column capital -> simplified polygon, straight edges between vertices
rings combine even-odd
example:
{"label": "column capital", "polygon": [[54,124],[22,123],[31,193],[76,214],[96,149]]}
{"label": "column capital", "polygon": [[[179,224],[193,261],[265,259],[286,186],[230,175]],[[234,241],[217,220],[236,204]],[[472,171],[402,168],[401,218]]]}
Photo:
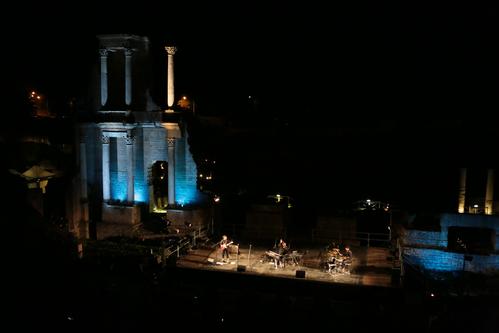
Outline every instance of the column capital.
{"label": "column capital", "polygon": [[134,51],[134,49],[130,48],[126,48],[124,52],[125,54],[125,56],[130,57],[133,55]]}
{"label": "column capital", "polygon": [[101,140],[102,144],[109,144],[110,140],[110,137],[104,134],[101,135]]}
{"label": "column capital", "polygon": [[169,137],[167,139],[167,146],[170,147],[174,147],[175,145],[175,138]]}
{"label": "column capital", "polygon": [[165,49],[168,55],[172,55],[172,56],[176,53],[177,49],[175,46],[166,46]]}
{"label": "column capital", "polygon": [[129,134],[127,134],[124,139],[125,139],[126,146],[127,145],[133,145],[135,140],[135,137],[133,135]]}
{"label": "column capital", "polygon": [[107,49],[100,49],[99,52],[101,57],[107,57],[109,53],[109,50]]}

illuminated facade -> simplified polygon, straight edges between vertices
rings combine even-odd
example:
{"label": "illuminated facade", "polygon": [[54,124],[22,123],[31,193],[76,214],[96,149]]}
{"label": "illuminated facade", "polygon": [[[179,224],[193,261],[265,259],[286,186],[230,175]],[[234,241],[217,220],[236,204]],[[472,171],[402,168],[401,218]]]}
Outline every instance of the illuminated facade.
{"label": "illuminated facade", "polygon": [[439,225],[435,230],[425,230],[412,228],[404,230],[402,240],[404,261],[414,264],[426,270],[433,271],[469,271],[479,273],[492,273],[497,274],[499,270],[499,217],[482,214],[442,214],[438,217]]}
{"label": "illuminated facade", "polygon": [[[494,203],[494,169],[488,169],[485,197],[479,200],[467,197],[467,169],[463,167],[460,171],[458,194],[458,205],[457,214],[443,214],[429,218],[420,219],[425,223],[417,223],[418,216],[415,217],[416,223],[412,222],[413,226],[404,230],[402,238],[404,261],[426,270],[447,272],[466,271],[477,273],[499,273],[499,218],[497,210],[498,205]],[[467,210],[466,203],[470,204]],[[478,202],[485,203],[481,206]],[[438,219],[438,224],[434,222]]]}
{"label": "illuminated facade", "polygon": [[124,234],[133,226],[139,224],[145,213],[164,212],[168,209],[183,209],[201,204],[204,198],[196,187],[197,168],[190,150],[185,115],[173,109],[173,58],[176,48],[167,47],[168,59],[168,110],[162,110],[152,99],[149,92],[151,73],[149,69],[149,40],[145,37],[130,35],[98,35],[100,46],[99,74],[96,84],[99,88],[94,111],[82,115],[78,130],[79,144],[79,176],[74,185],[75,191],[73,220],[79,221],[76,233],[84,238],[89,236],[88,225],[94,223],[97,239],[114,234]]}

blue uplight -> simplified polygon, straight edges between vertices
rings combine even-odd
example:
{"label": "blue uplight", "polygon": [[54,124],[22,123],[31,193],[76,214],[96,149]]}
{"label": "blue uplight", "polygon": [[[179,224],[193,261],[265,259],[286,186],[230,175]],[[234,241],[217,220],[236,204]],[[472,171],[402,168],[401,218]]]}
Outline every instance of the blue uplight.
{"label": "blue uplight", "polygon": [[140,182],[135,182],[134,194],[134,198],[135,202],[138,202],[145,203],[149,201],[148,195],[148,191],[147,184],[144,184],[144,182],[138,183]]}
{"label": "blue uplight", "polygon": [[126,201],[127,199],[127,182],[126,175],[123,175],[123,173],[115,172],[111,172],[111,198],[114,200]]}

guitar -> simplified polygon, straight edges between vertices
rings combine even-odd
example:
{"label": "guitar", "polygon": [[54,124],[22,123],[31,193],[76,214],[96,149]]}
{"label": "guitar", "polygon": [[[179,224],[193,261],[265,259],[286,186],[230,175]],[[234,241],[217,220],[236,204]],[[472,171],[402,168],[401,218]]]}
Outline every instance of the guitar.
{"label": "guitar", "polygon": [[222,243],[220,244],[220,248],[223,250],[227,248],[229,248],[227,247],[233,243],[233,241],[228,242],[230,243],[224,243],[226,244]]}

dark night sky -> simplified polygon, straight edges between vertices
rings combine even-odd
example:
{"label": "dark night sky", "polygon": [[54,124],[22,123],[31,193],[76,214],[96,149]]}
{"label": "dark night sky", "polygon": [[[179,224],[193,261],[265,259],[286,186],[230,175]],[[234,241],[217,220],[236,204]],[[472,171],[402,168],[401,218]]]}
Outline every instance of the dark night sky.
{"label": "dark night sky", "polygon": [[[180,48],[176,58],[176,91],[188,93],[196,98],[199,112],[203,114],[222,114],[237,118],[247,106],[249,94],[258,98],[263,123],[280,118],[294,125],[292,139],[297,141],[299,126],[329,128],[348,132],[352,125],[373,130],[360,135],[344,136],[345,140],[331,140],[322,136],[307,136],[295,145],[271,145],[267,152],[252,152],[255,158],[239,157],[255,163],[247,166],[247,174],[262,165],[258,160],[274,154],[273,162],[285,164],[297,161],[307,142],[317,143],[315,150],[306,150],[309,156],[322,156],[304,169],[308,172],[324,171],[343,175],[347,169],[353,176],[340,187],[341,179],[329,180],[343,190],[367,183],[358,193],[383,188],[384,177],[390,174],[392,185],[383,194],[394,195],[403,187],[417,187],[412,196],[423,196],[428,186],[437,182],[448,190],[454,179],[445,168],[462,164],[461,160],[452,158],[454,151],[476,152],[475,156],[482,156],[481,125],[497,132],[497,121],[484,121],[484,117],[498,109],[499,76],[498,5],[469,3],[440,4],[419,2],[398,4],[374,2],[366,4],[347,2],[340,4],[326,2],[298,4],[276,1],[265,5],[250,1],[243,4],[194,4],[186,1],[178,2],[142,1],[128,5],[124,2],[93,4],[83,1],[73,1],[63,4],[15,3],[6,14],[15,18],[15,24],[1,22],[5,38],[12,45],[1,53],[7,62],[7,76],[20,86],[34,87],[56,99],[85,95],[90,70],[97,62],[96,34],[129,33],[150,36],[155,58],[157,100],[163,101],[166,81],[164,45],[172,42]],[[304,164],[296,163],[280,181],[284,185],[291,175],[300,173]],[[275,164],[268,167],[263,181],[280,177]],[[393,129],[378,135],[375,128],[388,119]],[[490,165],[491,160],[467,159],[466,163],[479,166]],[[426,171],[425,175],[411,176],[423,167]],[[290,159],[274,159],[279,155],[290,155]],[[437,191],[431,194],[437,198],[443,194]],[[452,134],[441,130],[442,123]],[[325,149],[336,154],[323,155]],[[334,137],[336,132],[322,132]]]}
{"label": "dark night sky", "polygon": [[378,3],[334,5],[290,4],[280,0],[264,5],[249,1],[244,4],[195,5],[187,2],[142,1],[128,5],[122,2],[102,4],[75,1],[62,4],[21,3],[13,6],[10,13],[17,19],[15,24],[3,23],[4,37],[15,44],[5,56],[11,57],[9,67],[18,79],[60,95],[81,93],[82,82],[87,80],[88,67],[96,60],[95,35],[101,33],[132,33],[149,35],[155,44],[159,59],[164,56],[161,46],[166,42],[173,42],[181,48],[177,58],[177,77],[179,90],[190,92],[202,100],[205,108],[231,106],[252,95],[259,97],[262,105],[282,113],[309,111],[326,114],[348,112],[369,114],[375,111],[379,114],[428,111],[443,116],[452,107],[490,102],[498,90],[497,5],[454,4],[442,5],[419,3],[398,5]]}

